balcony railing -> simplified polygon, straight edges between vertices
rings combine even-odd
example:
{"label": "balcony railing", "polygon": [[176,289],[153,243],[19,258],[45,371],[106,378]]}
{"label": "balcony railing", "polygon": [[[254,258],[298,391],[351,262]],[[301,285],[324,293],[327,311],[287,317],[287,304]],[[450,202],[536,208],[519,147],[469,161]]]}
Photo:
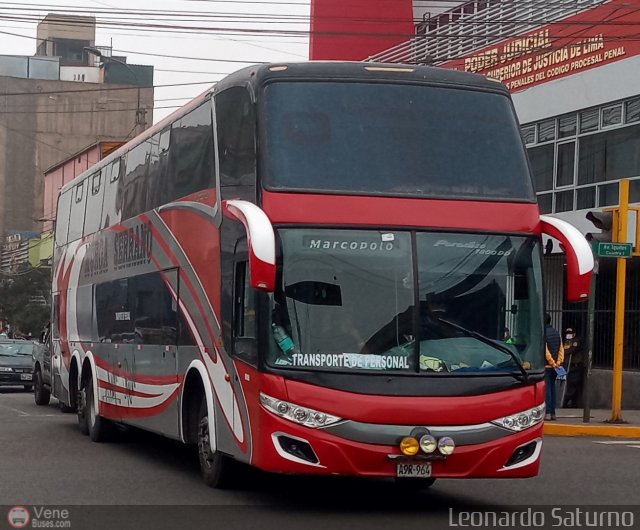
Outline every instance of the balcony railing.
{"label": "balcony railing", "polygon": [[472,0],[446,12],[433,17],[428,17],[416,26],[416,36],[408,41],[368,57],[367,61],[415,64],[438,64],[461,57],[496,42],[519,35],[605,3],[610,0],[557,0],[547,1],[489,0]]}

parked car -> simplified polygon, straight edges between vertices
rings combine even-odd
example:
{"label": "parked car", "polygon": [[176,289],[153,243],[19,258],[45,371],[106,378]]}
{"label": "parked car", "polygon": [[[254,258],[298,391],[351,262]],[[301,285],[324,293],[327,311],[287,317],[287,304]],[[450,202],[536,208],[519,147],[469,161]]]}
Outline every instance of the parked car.
{"label": "parked car", "polygon": [[37,346],[34,342],[22,340],[16,340],[4,338],[0,338],[0,386],[23,386],[27,390],[32,390],[33,386],[33,379],[32,368],[34,350]]}

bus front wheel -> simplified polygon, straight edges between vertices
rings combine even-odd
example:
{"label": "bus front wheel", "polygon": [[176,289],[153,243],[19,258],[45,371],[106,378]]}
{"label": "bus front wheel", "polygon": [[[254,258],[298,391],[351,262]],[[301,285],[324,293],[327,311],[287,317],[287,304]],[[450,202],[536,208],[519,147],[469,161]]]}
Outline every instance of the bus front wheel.
{"label": "bus front wheel", "polygon": [[211,438],[213,435],[209,427],[209,421],[206,397],[203,397],[200,405],[199,414],[197,441],[200,468],[202,477],[206,485],[210,487],[224,489],[232,485],[232,479],[233,471],[231,468],[233,463],[229,457],[211,448]]}

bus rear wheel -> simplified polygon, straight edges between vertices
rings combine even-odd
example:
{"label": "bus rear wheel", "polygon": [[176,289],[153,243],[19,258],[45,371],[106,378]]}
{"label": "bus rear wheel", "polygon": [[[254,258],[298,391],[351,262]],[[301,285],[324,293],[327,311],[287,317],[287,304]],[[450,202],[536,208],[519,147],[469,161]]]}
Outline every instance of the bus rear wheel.
{"label": "bus rear wheel", "polygon": [[94,397],[93,378],[89,376],[80,392],[81,405],[78,409],[78,419],[81,432],[89,435],[92,441],[97,442],[103,442],[108,441],[112,438],[114,426],[111,422],[98,414],[95,403]]}
{"label": "bus rear wheel", "polygon": [[232,486],[232,476],[233,472],[232,468],[233,462],[229,457],[211,448],[211,439],[212,435],[209,425],[208,411],[206,397],[203,397],[200,405],[199,414],[197,440],[198,452],[201,474],[206,485],[210,487],[222,489]]}

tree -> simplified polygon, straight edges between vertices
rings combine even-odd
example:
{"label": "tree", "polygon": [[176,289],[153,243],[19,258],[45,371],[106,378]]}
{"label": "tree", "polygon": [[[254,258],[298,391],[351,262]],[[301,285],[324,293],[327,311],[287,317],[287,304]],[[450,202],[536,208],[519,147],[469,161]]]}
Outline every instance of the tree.
{"label": "tree", "polygon": [[51,271],[49,267],[35,268],[29,266],[12,273],[0,273],[0,318],[9,324],[14,332],[31,333],[36,338],[50,318]]}

